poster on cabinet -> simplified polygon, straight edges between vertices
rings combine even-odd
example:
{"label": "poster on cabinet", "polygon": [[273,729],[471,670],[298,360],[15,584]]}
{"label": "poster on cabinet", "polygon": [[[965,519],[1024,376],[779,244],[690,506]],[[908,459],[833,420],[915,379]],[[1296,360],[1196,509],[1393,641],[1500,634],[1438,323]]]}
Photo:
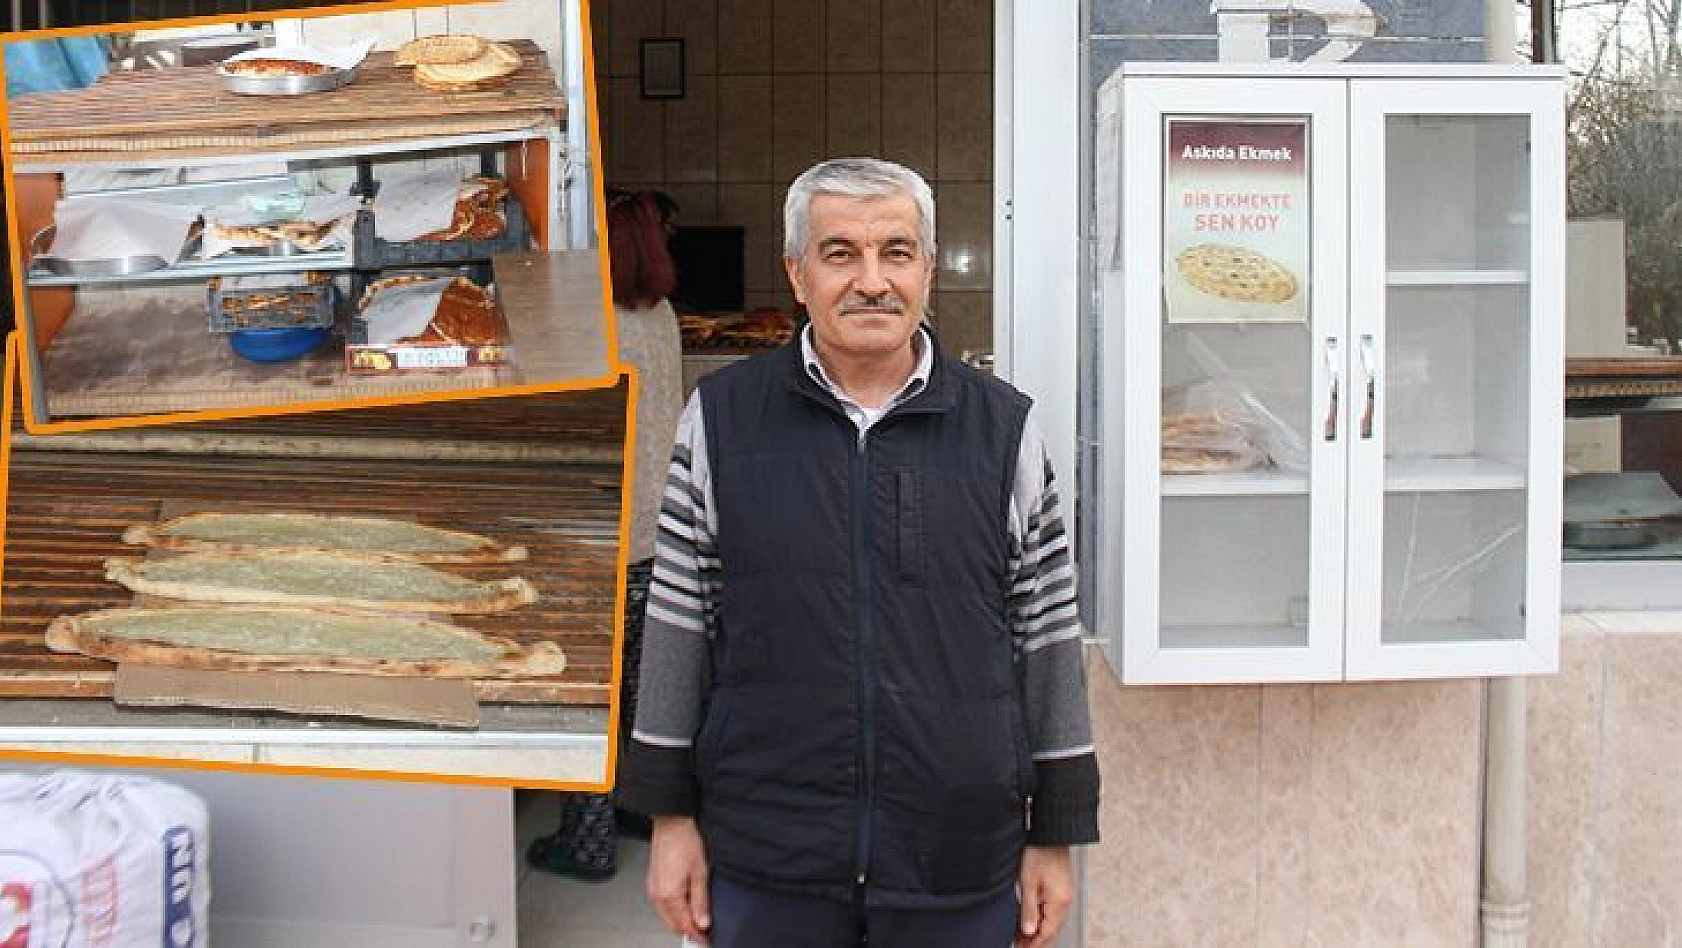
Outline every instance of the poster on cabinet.
{"label": "poster on cabinet", "polygon": [[1271,323],[1307,321],[1311,265],[1308,118],[1256,120],[1230,117],[1184,116],[1165,119],[1164,246],[1164,303],[1169,323]]}

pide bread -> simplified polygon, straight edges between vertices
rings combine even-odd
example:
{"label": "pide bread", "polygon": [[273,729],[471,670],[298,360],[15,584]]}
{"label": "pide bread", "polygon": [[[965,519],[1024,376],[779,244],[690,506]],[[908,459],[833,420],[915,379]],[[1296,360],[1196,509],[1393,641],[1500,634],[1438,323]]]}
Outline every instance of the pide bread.
{"label": "pide bread", "polygon": [[[502,344],[505,334],[495,302],[489,292],[465,277],[456,276],[444,291],[432,318],[423,333],[397,340],[400,344],[481,346]],[[370,284],[362,297],[360,308],[365,310],[379,292],[390,287],[434,279],[430,276],[407,274],[383,279]]]}
{"label": "pide bread", "polygon": [[1161,472],[1167,474],[1182,474],[1228,472],[1254,468],[1265,460],[1266,454],[1256,447],[1243,427],[1212,415],[1198,414],[1165,415],[1161,422]]}
{"label": "pide bread", "polygon": [[124,543],[175,552],[216,551],[232,553],[279,552],[346,552],[408,562],[447,563],[489,563],[527,560],[530,551],[523,545],[507,545],[478,534],[435,527],[404,520],[294,512],[198,512],[154,523],[130,525],[121,536]]}
{"label": "pide bread", "polygon": [[322,75],[334,69],[326,64],[297,60],[253,58],[222,63],[218,67],[224,74],[246,76],[307,76]]}
{"label": "pide bread", "polygon": [[316,248],[327,238],[336,222],[291,221],[271,224],[231,226],[212,221],[211,230],[217,238],[239,246],[261,245],[279,241],[287,242],[307,250]]}
{"label": "pide bread", "polygon": [[519,70],[522,64],[521,54],[510,45],[498,42],[489,42],[481,54],[470,60],[446,63],[421,63],[415,66],[413,78],[416,83],[432,91],[447,92],[466,92],[495,88],[508,84],[511,76]]}
{"label": "pide bread", "polygon": [[1188,248],[1175,257],[1178,271],[1187,284],[1206,294],[1234,302],[1279,303],[1293,298],[1298,292],[1298,280],[1285,266],[1267,255],[1242,247],[1209,243]]}
{"label": "pide bread", "polygon": [[554,643],[543,641],[526,645],[444,622],[401,616],[353,612],[320,607],[254,606],[193,606],[168,608],[117,608],[55,618],[46,629],[46,645],[53,651],[78,653],[110,661],[198,669],[246,671],[258,670],[449,678],[509,678],[558,674],[567,666],[563,651]]}
{"label": "pide bread", "polygon": [[201,552],[144,560],[125,557],[111,557],[105,561],[105,577],[138,593],[196,602],[315,605],[347,609],[450,613],[490,613],[506,611],[536,602],[537,592],[525,579],[516,576],[490,580],[473,580],[417,563],[398,562],[343,553],[247,553]]}
{"label": "pide bread", "polygon": [[394,52],[393,66],[414,66],[422,64],[448,64],[468,62],[480,57],[485,51],[489,43],[482,37],[471,34],[439,34],[416,38],[403,44]]}
{"label": "pide bread", "polygon": [[506,230],[506,219],[501,210],[501,205],[508,192],[507,184],[498,178],[476,177],[465,180],[459,190],[450,226],[416,237],[417,241],[480,240],[499,236]]}

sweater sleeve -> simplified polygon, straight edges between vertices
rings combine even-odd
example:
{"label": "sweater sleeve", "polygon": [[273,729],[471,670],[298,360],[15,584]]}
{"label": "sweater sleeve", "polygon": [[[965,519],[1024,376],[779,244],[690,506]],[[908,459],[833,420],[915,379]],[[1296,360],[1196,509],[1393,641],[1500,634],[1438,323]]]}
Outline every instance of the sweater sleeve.
{"label": "sweater sleeve", "polygon": [[1011,511],[1013,555],[1009,612],[1021,666],[1026,721],[1037,777],[1030,813],[1029,843],[1035,845],[1068,845],[1096,842],[1099,775],[1090,729],[1081,629],[1077,612],[1074,569],[1053,473],[1043,439],[1031,417],[1024,430]]}
{"label": "sweater sleeve", "polygon": [[694,814],[699,803],[693,763],[692,742],[701,722],[703,699],[709,676],[708,621],[715,604],[719,565],[713,531],[710,476],[699,393],[691,397],[679,422],[660,513],[654,563],[645,618],[638,703],[632,734],[615,788],[620,805],[647,814]]}

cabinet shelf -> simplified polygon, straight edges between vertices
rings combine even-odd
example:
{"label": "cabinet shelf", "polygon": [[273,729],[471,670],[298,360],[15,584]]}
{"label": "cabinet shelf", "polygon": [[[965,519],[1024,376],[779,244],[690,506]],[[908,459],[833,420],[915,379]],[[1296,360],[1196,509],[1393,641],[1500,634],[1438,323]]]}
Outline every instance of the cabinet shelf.
{"label": "cabinet shelf", "polygon": [[1386,275],[1387,285],[1394,288],[1431,287],[1524,286],[1530,282],[1530,275],[1522,270],[1500,269],[1480,269],[1450,270],[1434,269],[1430,270],[1390,270]]}
{"label": "cabinet shelf", "polygon": [[1416,492],[1507,490],[1522,490],[1528,485],[1525,471],[1517,465],[1483,458],[1426,458],[1422,459],[1390,460],[1386,462],[1385,490],[1390,493]]}
{"label": "cabinet shelf", "polygon": [[614,372],[601,307],[602,289],[598,250],[554,253],[531,252],[497,257],[494,266],[515,360],[514,365],[380,376],[347,376],[341,342],[337,336],[323,350],[289,363],[253,363],[232,354],[225,336],[206,331],[206,302],[202,288],[174,286],[148,292],[144,300],[107,302],[79,307],[40,358],[39,392],[51,419],[245,408],[317,401],[392,397],[538,383],[611,381]]}
{"label": "cabinet shelf", "polygon": [[1164,497],[1288,495],[1303,495],[1308,493],[1309,485],[1307,476],[1269,470],[1228,473],[1194,474],[1163,474],[1161,492]]}
{"label": "cabinet shelf", "polygon": [[1202,626],[1164,626],[1161,631],[1161,643],[1164,650],[1220,649],[1224,650],[1253,648],[1274,650],[1285,648],[1302,648],[1307,646],[1307,628],[1282,625],[1275,626],[1258,625]]}
{"label": "cabinet shelf", "polygon": [[1523,637],[1515,619],[1514,628],[1502,632],[1482,623],[1463,621],[1422,622],[1408,625],[1385,625],[1381,639],[1387,645],[1418,645],[1423,646],[1447,643],[1484,643],[1506,641],[1521,641]]}
{"label": "cabinet shelf", "polygon": [[318,271],[351,270],[353,263],[349,249],[340,249],[289,255],[262,256],[252,255],[230,255],[209,259],[190,258],[167,267],[140,273],[117,276],[96,276],[72,274],[54,274],[39,270],[31,270],[26,278],[30,287],[63,287],[191,281],[203,281],[215,276],[230,276]]}

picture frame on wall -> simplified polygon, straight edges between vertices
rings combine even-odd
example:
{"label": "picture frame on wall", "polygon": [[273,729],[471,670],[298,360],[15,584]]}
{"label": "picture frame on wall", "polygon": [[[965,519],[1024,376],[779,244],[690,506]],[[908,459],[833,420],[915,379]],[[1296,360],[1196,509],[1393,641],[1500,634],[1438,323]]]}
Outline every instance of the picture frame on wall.
{"label": "picture frame on wall", "polygon": [[645,38],[640,41],[640,64],[641,96],[645,99],[682,99],[685,95],[686,78],[684,40],[680,38]]}

